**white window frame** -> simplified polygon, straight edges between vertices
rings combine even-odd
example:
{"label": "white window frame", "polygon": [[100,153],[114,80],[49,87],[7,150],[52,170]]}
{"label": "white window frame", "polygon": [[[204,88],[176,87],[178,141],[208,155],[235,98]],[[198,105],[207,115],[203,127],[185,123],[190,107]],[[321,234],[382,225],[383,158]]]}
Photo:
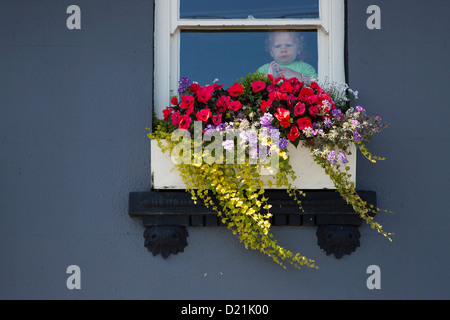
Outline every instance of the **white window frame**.
{"label": "white window frame", "polygon": [[339,82],[345,82],[345,61],[344,52],[345,30],[345,9],[344,0],[319,0],[319,17],[312,19],[257,19],[253,18],[245,19],[179,19],[180,5],[180,0],[155,0],[154,25],[154,110],[158,118],[162,116],[162,111],[170,102],[170,92],[177,93],[178,83],[180,75],[180,35],[182,30],[239,30],[296,29],[301,30],[310,29],[317,30],[318,52],[318,72],[319,80],[328,79]]}

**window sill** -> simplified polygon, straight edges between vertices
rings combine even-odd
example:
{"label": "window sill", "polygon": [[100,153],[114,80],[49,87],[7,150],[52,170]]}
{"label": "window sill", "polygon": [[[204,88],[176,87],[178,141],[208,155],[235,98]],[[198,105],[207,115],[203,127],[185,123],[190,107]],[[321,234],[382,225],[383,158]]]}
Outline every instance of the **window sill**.
{"label": "window sill", "polygon": [[[360,235],[358,228],[361,224],[362,220],[352,207],[345,202],[335,190],[305,190],[305,196],[301,200],[304,211],[300,211],[296,202],[290,198],[284,190],[273,190],[266,190],[266,194],[272,207],[271,211],[273,215],[271,222],[272,226],[309,227],[317,227],[316,233],[319,247],[325,251],[327,255],[333,254],[338,259],[347,254],[351,254],[360,245],[359,241]],[[147,192],[129,192],[129,217],[141,219],[145,228],[144,235],[145,240],[144,244],[153,255],[161,254],[165,259],[171,254],[182,252],[187,245],[187,227],[224,227],[216,212],[200,204],[194,204],[189,193],[182,190],[160,190]],[[359,191],[361,198],[376,206],[376,193],[372,191]]]}

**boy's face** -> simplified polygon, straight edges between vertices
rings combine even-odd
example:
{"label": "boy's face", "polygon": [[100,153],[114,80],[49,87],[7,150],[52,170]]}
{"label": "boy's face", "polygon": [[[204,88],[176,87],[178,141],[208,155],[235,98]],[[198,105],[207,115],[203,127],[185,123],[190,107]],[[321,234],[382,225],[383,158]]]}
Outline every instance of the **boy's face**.
{"label": "boy's face", "polygon": [[297,46],[289,33],[280,32],[275,34],[272,40],[272,44],[270,50],[271,55],[277,63],[285,65],[290,63],[294,61],[297,56],[298,50]]}

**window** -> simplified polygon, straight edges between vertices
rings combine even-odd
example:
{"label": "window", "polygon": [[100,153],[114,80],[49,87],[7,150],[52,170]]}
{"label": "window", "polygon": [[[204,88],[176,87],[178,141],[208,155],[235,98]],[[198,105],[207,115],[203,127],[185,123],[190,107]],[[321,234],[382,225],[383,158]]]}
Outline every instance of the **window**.
{"label": "window", "polygon": [[264,48],[264,40],[269,31],[288,30],[298,34],[304,48],[300,59],[313,67],[320,79],[328,78],[335,81],[345,81],[344,54],[344,0],[282,0],[278,1],[258,0],[230,0],[223,2],[204,0],[155,0],[154,63],[154,103],[156,115],[160,115],[165,106],[169,105],[169,92],[176,93],[180,76],[187,77],[202,84],[212,83],[215,78],[219,78],[219,83],[228,86],[234,81],[255,70],[269,59],[268,52]]}

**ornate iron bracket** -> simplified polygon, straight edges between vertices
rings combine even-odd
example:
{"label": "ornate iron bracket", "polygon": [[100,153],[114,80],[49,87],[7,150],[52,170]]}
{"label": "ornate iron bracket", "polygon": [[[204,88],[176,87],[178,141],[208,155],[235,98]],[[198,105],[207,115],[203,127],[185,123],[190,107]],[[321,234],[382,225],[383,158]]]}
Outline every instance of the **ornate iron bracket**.
{"label": "ornate iron bracket", "polygon": [[154,256],[160,253],[163,258],[167,258],[171,254],[176,254],[179,252],[183,252],[185,247],[187,246],[187,242],[188,232],[184,226],[146,226],[144,233],[145,240],[144,245]]}
{"label": "ornate iron bracket", "polygon": [[346,254],[349,255],[354,251],[360,246],[359,237],[360,239],[360,234],[357,226],[347,225],[321,225],[317,230],[316,234],[318,239],[318,246],[325,251],[327,255],[334,254],[337,259],[339,259]]}
{"label": "ornate iron bracket", "polygon": [[[283,190],[267,190],[266,194],[272,207],[271,212],[273,216],[271,222],[273,226],[318,226],[316,234],[319,247],[324,250],[327,255],[333,254],[338,259],[355,251],[360,245],[358,228],[361,224],[362,220],[352,207],[345,202],[335,190],[310,190],[305,192],[305,196],[302,200],[303,211],[299,210],[297,203]],[[129,197],[129,215],[134,218],[141,218],[145,228],[144,235],[144,245],[154,256],[159,254],[166,259],[171,254],[182,252],[187,245],[188,233],[186,227],[219,227],[223,226],[216,212],[199,204],[194,204],[189,194],[182,190],[161,190],[146,192],[130,192]],[[359,195],[368,202],[376,206],[376,193],[369,191],[358,191]]]}

